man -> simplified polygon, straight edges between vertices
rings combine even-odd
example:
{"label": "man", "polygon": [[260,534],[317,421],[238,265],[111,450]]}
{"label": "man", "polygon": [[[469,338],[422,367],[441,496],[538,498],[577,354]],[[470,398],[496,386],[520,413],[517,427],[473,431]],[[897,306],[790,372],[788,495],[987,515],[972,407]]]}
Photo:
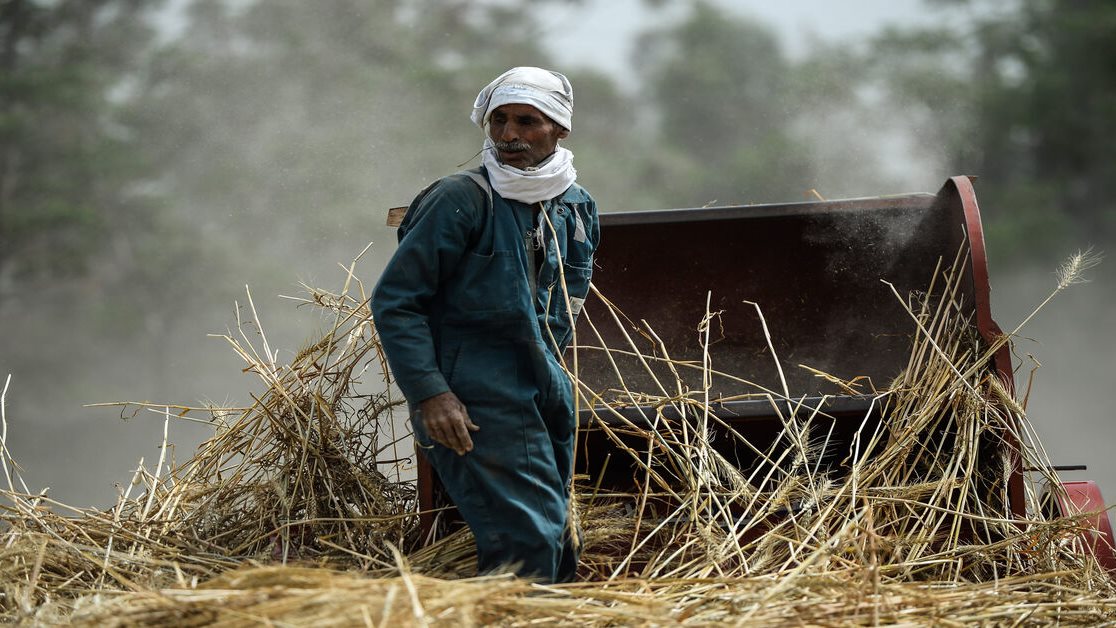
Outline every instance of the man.
{"label": "man", "polygon": [[416,439],[476,538],[480,574],[514,565],[520,575],[553,582],[573,579],[578,558],[567,519],[576,421],[571,383],[560,363],[588,289],[599,232],[595,202],[577,183],[571,152],[557,144],[572,131],[573,93],[565,76],[535,67],[518,67],[505,72],[479,93],[470,119],[485,131],[482,167],[437,180],[411,203],[398,232],[399,246],[374,291],[372,309],[391,370],[408,401]]}

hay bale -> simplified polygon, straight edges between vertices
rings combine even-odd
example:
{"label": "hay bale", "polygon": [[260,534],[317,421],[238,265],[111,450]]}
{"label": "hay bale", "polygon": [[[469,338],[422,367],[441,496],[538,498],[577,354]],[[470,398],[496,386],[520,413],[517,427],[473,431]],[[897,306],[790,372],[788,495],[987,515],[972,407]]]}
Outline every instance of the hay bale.
{"label": "hay bale", "polygon": [[[873,456],[852,460],[843,478],[820,471],[817,462],[825,447],[809,413],[797,411],[790,392],[756,391],[787,409],[777,443],[759,454],[763,464],[745,474],[710,446],[707,428],[717,418],[704,392],[664,386],[659,391],[590,390],[577,380],[576,361],[570,365],[581,399],[595,402],[600,424],[643,472],[631,493],[601,495],[588,477],[575,485],[575,511],[585,533],[580,583],[542,586],[509,576],[474,577],[474,550],[467,530],[426,544],[419,536],[408,437],[390,418],[402,401],[390,391],[370,394],[365,377],[391,383],[362,287],[350,272],[339,295],[311,289],[305,301],[331,313],[335,325],[285,364],[276,364],[262,329],[254,339],[238,320],[238,336],[224,336],[265,386],[249,408],[209,410],[214,436],[181,466],[161,460],[152,472],[141,467],[115,506],[105,511],[73,509],[27,490],[5,446],[0,448],[7,484],[0,549],[0,619],[104,625],[243,625],[270,622],[298,625],[512,625],[723,624],[1032,623],[1092,624],[1116,621],[1116,587],[1079,541],[1083,517],[1049,520],[1034,506],[1023,519],[1010,514],[1004,485],[1012,463],[1041,470],[1029,486],[1032,501],[1040,483],[1057,481],[1020,407],[985,366],[996,347],[983,346],[952,296],[957,277],[946,272],[910,310],[916,331],[909,368],[877,398],[888,407],[888,429],[862,435]],[[638,404],[673,408],[681,419],[655,421],[652,428],[609,422],[605,394]],[[982,463],[989,451],[1004,452],[999,466]],[[641,438],[647,448],[632,448],[624,435]],[[608,350],[639,355],[635,344]],[[927,434],[950,434],[949,439],[927,442]],[[179,416],[198,415],[199,409],[179,408]]]}

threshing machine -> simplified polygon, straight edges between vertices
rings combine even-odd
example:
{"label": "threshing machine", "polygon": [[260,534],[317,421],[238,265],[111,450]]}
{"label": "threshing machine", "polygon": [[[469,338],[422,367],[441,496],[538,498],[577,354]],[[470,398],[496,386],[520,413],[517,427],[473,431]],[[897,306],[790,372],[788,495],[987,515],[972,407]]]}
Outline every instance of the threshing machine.
{"label": "threshing machine", "polygon": [[[853,442],[858,431],[889,420],[866,394],[851,394],[833,382],[868,377],[876,387],[885,387],[908,365],[913,327],[910,314],[896,297],[923,291],[940,262],[950,263],[966,248],[958,295],[984,342],[991,346],[1002,333],[991,316],[989,277],[980,217],[971,178],[961,176],[949,178],[936,194],[910,194],[870,198],[722,207],[605,213],[600,216],[602,243],[597,253],[594,284],[618,309],[645,322],[674,361],[711,362],[720,370],[750,384],[794,391],[802,405],[819,409],[830,419],[834,442]],[[780,419],[769,399],[747,398],[729,382],[720,382],[715,409],[717,417],[761,450],[780,432]],[[630,484],[635,470],[614,454],[616,446],[591,424],[589,410],[582,411],[576,473],[595,486],[622,490]],[[577,372],[590,389],[607,389],[619,369],[630,389],[651,388],[653,373],[635,363],[639,357],[580,351]],[[419,494],[425,529],[434,524],[434,511],[448,505],[435,475],[419,455]],[[1099,511],[1105,506],[1093,482],[1065,483],[1066,495],[1058,505],[1065,511]],[[1006,481],[1007,511],[1024,514],[1024,472],[1019,457],[1007,452],[1012,464]],[[1116,568],[1111,549],[1112,533],[1108,518],[1103,512],[1092,521],[1098,536],[1094,550],[1104,567]],[[1015,390],[1010,351],[1006,345],[996,351],[987,368],[999,376],[1006,390]],[[588,329],[583,315],[578,328],[579,339],[601,333],[606,347],[621,347],[626,341],[617,325]],[[719,313],[715,343],[698,343],[695,324],[712,311]],[[614,420],[638,423],[659,409],[629,404],[610,414]],[[790,368],[779,373],[773,366],[771,349],[784,364],[807,364],[817,371]],[[743,468],[752,463],[748,452],[726,451],[725,456]],[[599,300],[586,303],[586,314],[595,321],[605,317]],[[834,378],[817,377],[818,370]]]}

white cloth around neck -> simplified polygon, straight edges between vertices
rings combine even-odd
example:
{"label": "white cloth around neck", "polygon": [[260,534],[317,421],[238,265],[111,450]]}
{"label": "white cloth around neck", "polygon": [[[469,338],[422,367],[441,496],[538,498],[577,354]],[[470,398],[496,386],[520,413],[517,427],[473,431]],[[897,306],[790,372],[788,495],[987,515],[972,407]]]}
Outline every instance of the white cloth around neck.
{"label": "white cloth around neck", "polygon": [[482,162],[488,173],[489,180],[493,188],[501,197],[529,204],[556,198],[566,191],[576,180],[577,173],[572,164],[573,152],[559,146],[551,156],[536,167],[528,170],[519,169],[499,162],[491,139],[485,139]]}

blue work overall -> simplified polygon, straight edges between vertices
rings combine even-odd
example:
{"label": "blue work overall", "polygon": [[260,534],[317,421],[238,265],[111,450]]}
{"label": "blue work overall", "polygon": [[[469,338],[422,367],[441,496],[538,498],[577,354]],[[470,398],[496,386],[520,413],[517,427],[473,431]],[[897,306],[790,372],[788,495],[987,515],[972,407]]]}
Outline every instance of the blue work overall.
{"label": "blue work overall", "polygon": [[[372,296],[373,315],[392,371],[410,406],[416,439],[476,538],[480,574],[516,564],[518,574],[548,581],[563,581],[573,578],[578,560],[566,528],[576,420],[571,383],[558,361],[572,334],[572,324],[588,291],[594,251],[599,237],[595,202],[576,184],[556,199],[530,205],[502,198],[488,187],[483,169],[446,177],[423,192],[412,203],[399,230],[399,248],[387,266]],[[479,431],[471,433],[474,449],[462,456],[428,438],[418,414],[420,401],[450,390],[460,399]]]}

